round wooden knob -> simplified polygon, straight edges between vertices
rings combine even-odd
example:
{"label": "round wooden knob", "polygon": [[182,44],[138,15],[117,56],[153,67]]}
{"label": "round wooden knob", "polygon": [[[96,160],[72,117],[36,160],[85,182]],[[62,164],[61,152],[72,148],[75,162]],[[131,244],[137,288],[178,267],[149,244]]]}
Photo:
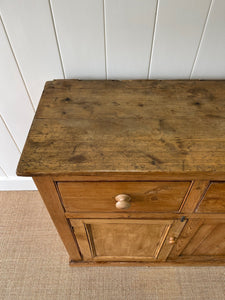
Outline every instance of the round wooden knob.
{"label": "round wooden knob", "polygon": [[120,194],[116,196],[115,199],[117,201],[116,206],[116,208],[121,209],[128,209],[130,206],[131,197],[129,195],[125,194]]}
{"label": "round wooden knob", "polygon": [[170,237],[169,240],[169,244],[175,244],[176,240],[175,237]]}

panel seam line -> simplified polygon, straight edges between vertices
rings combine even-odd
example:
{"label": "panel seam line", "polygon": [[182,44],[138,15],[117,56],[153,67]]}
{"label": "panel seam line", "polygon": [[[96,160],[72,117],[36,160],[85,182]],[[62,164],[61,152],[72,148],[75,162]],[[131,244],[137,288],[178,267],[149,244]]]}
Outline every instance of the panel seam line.
{"label": "panel seam line", "polygon": [[104,46],[105,62],[105,71],[106,81],[108,78],[108,73],[107,58],[107,44],[106,29],[106,16],[105,5],[106,7],[105,2],[105,0],[103,0],[103,18],[104,34]]}
{"label": "panel seam line", "polygon": [[35,107],[32,100],[31,96],[27,87],[26,82],[23,75],[19,65],[19,63],[16,57],[16,55],[14,51],[6,29],[4,22],[2,18],[2,16],[0,16],[0,22],[2,23],[3,29],[5,33],[9,46],[15,62],[19,73],[25,89],[28,96],[28,98],[34,112],[35,112]]}
{"label": "panel seam line", "polygon": [[16,147],[20,154],[21,154],[21,152],[14,138],[7,125],[7,124],[4,119],[2,115],[0,115],[0,119],[1,119],[5,127],[14,143]]}
{"label": "panel seam line", "polygon": [[151,79],[149,78],[150,76],[150,70],[152,62],[152,57],[155,40],[156,30],[156,25],[158,17],[159,5],[160,0],[157,0],[155,13],[154,20],[153,32],[152,36],[152,40],[150,50],[149,63],[148,68],[147,79]]}
{"label": "panel seam line", "polygon": [[66,79],[66,77],[64,67],[62,56],[62,55],[61,51],[58,37],[57,33],[55,20],[53,12],[51,0],[48,0],[49,6],[51,17],[53,27],[56,43],[59,56],[60,62],[61,67],[63,75],[63,78]]}
{"label": "panel seam line", "polygon": [[8,176],[2,167],[0,167],[0,169],[7,178]]}
{"label": "panel seam line", "polygon": [[209,18],[210,13],[213,5],[214,4],[214,0],[211,0],[211,2],[209,6],[205,21],[203,27],[203,28],[199,42],[196,52],[195,56],[191,70],[190,74],[189,79],[192,79],[193,74],[197,60],[199,56],[200,49],[203,41],[203,39],[206,29]]}

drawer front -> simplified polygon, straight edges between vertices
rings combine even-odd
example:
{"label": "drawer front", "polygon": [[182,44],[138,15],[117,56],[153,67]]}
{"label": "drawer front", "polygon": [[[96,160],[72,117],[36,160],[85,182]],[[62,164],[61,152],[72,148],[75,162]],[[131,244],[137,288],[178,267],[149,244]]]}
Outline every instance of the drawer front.
{"label": "drawer front", "polygon": [[[58,186],[62,201],[66,211],[69,212],[118,212],[122,211],[139,212],[178,212],[183,202],[190,185],[190,182],[170,182],[165,182],[58,182]],[[129,200],[130,207],[123,209],[116,208],[116,202],[115,197],[121,194],[129,195],[131,199]]]}
{"label": "drawer front", "polygon": [[212,182],[209,187],[206,193],[196,210],[196,212],[201,213],[225,213],[225,182]]}

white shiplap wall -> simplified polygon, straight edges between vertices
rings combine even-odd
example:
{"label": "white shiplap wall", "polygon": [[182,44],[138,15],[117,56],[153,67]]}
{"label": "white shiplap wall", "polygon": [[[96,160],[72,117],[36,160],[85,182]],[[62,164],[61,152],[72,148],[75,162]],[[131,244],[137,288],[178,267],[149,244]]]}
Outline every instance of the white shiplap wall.
{"label": "white shiplap wall", "polygon": [[78,1],[70,0],[52,0],[51,4],[55,27],[58,38],[61,55],[66,78],[73,78],[90,79],[94,78],[101,79],[105,79],[105,66],[104,29],[103,6],[103,0],[82,0]]}
{"label": "white shiplap wall", "polygon": [[157,0],[144,0],[140,1],[134,0],[111,0],[109,1],[105,0],[105,21],[106,43],[106,48],[107,78],[110,79],[138,79],[147,78],[148,74],[151,48],[153,34],[155,21]]}
{"label": "white shiplap wall", "polygon": [[196,78],[225,79],[225,0],[67,0],[0,0],[0,155],[0,190],[35,189],[34,183],[28,178],[17,178],[15,172],[17,163],[41,94],[45,81],[58,78],[107,79],[188,79]]}

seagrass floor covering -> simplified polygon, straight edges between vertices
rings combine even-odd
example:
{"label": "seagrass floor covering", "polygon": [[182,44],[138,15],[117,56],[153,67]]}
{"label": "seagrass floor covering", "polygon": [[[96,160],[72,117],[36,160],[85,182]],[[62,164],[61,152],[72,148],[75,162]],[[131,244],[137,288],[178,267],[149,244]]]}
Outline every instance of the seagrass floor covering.
{"label": "seagrass floor covering", "polygon": [[204,299],[221,300],[225,299],[225,267],[93,267],[71,268],[68,264],[68,256],[42,201],[37,191],[22,191],[18,192],[0,192],[0,299],[33,299],[48,300],[81,299],[102,300],[121,299],[126,300],[133,299],[138,300],[153,299]]}

